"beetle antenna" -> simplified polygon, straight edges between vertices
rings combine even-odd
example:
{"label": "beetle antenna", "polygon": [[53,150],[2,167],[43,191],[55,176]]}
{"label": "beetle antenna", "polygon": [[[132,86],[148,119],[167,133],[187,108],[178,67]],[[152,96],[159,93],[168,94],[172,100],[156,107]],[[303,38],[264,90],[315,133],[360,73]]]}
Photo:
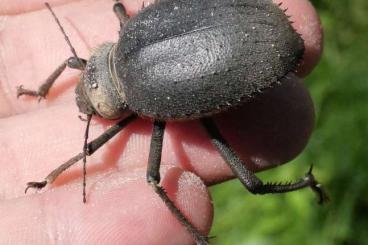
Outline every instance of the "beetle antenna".
{"label": "beetle antenna", "polygon": [[67,43],[70,48],[71,51],[74,56],[78,61],[81,66],[81,67],[85,67],[85,66],[81,61],[78,56],[75,50],[70,41],[70,40],[61,24],[55,13],[53,11],[51,7],[47,1],[45,4],[48,9],[51,13],[60,29]]}
{"label": "beetle antenna", "polygon": [[87,116],[87,124],[85,132],[84,144],[83,149],[83,186],[83,202],[86,203],[86,159],[88,151],[88,137],[90,124],[92,116],[93,115],[89,114]]}

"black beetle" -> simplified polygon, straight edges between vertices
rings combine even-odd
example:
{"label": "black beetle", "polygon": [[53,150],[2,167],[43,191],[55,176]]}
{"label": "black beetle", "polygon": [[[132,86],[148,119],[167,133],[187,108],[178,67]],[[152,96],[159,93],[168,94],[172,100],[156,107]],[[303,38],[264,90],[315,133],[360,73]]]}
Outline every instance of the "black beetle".
{"label": "black beetle", "polygon": [[[42,182],[29,182],[26,188],[41,188],[54,181],[59,174],[82,158],[86,161],[86,156],[92,154],[125,126],[138,116],[153,119],[153,128],[147,173],[147,181],[171,211],[192,235],[198,244],[208,244],[208,238],[199,232],[172,202],[160,185],[160,168],[162,144],[166,121],[200,119],[215,146],[234,173],[248,190],[254,194],[281,193],[309,187],[318,193],[321,203],[327,199],[322,187],[315,179],[310,170],[303,179],[293,183],[281,184],[264,184],[242,161],[222,136],[210,116],[246,103],[263,90],[271,87],[297,68],[303,56],[304,43],[301,37],[293,28],[284,12],[270,0],[203,0],[199,1],[177,0],[162,0],[144,9],[132,19],[128,17],[122,4],[115,3],[114,10],[121,23],[120,37],[117,43],[105,43],[96,50],[88,61],[77,56],[57,18],[47,4],[65,36],[74,54],[52,73],[38,91],[34,91],[18,87],[17,96],[26,95],[45,97],[56,79],[66,67],[82,70],[82,75],[76,90],[78,106],[81,112],[87,115],[87,125],[85,137],[84,151],[71,159],[52,172]],[[96,139],[87,144],[89,125],[92,115],[96,115],[109,119],[125,118]]]}

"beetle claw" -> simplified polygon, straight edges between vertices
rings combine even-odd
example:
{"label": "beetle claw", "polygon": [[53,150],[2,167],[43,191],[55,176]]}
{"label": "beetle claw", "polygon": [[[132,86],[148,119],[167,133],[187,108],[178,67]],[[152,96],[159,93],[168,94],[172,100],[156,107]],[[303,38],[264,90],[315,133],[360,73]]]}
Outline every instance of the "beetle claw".
{"label": "beetle claw", "polygon": [[306,178],[310,179],[310,186],[313,191],[318,195],[319,201],[318,199],[318,204],[323,204],[329,201],[329,197],[327,193],[324,189],[322,185],[317,181],[312,173],[313,168],[313,164],[312,164],[309,169],[306,175]]}
{"label": "beetle claw", "polygon": [[18,99],[22,94],[22,92],[21,92],[23,89],[23,85],[18,86],[16,87],[17,91],[17,94],[16,95]]}
{"label": "beetle claw", "polygon": [[312,186],[312,189],[318,194],[319,198],[318,204],[322,205],[323,204],[329,201],[330,200],[329,196],[328,196],[326,191],[324,189],[321,184],[316,184],[318,185]]}
{"label": "beetle claw", "polygon": [[312,175],[313,165],[312,163],[307,173],[308,175]]}

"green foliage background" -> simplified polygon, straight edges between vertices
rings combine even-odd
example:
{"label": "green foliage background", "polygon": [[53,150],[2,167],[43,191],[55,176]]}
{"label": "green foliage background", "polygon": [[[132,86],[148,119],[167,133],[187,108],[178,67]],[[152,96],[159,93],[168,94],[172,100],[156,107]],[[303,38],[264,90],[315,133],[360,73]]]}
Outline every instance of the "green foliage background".
{"label": "green foliage background", "polygon": [[316,198],[312,192],[308,190],[282,195],[254,196],[248,193],[238,181],[234,180],[211,188],[215,209],[215,217],[212,235],[217,236],[211,243],[224,245],[231,244],[263,245],[306,244],[368,244],[368,86],[368,0],[314,0],[314,4],[318,10],[325,30],[325,49],[321,62],[305,82],[310,90],[315,104],[317,120],[315,130],[305,151],[296,159],[282,167],[257,174],[265,180],[297,179],[306,171],[311,163],[315,163],[314,172],[328,189],[331,200],[327,205],[320,207],[316,202]]}

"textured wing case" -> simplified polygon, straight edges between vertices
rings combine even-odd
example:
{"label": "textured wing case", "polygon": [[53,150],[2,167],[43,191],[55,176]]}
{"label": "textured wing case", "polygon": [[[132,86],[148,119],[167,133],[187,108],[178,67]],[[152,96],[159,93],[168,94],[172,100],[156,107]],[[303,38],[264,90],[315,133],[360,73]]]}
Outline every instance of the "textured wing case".
{"label": "textured wing case", "polygon": [[128,104],[131,109],[144,116],[166,119],[177,119],[194,118],[215,113],[243,103],[256,93],[271,86],[289,72],[295,69],[304,52],[304,42],[291,26],[288,19],[281,9],[269,0],[199,0],[195,1],[181,0],[162,1],[156,5],[150,6],[128,22],[121,34],[121,38],[117,48],[116,61],[118,75],[122,83]]}

